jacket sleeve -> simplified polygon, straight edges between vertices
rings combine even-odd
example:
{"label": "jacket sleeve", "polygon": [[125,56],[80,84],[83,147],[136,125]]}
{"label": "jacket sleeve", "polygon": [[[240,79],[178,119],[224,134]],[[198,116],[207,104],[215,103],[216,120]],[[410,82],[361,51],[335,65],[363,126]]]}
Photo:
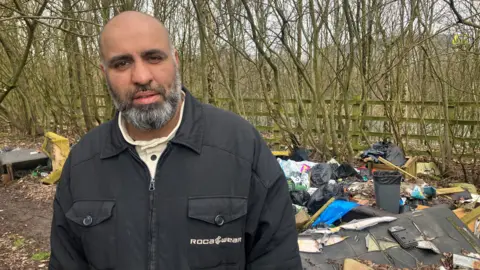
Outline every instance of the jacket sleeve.
{"label": "jacket sleeve", "polygon": [[69,186],[70,178],[70,155],[66,161],[63,168],[61,177],[57,185],[53,206],[53,217],[52,221],[50,242],[51,248],[51,254],[49,264],[49,270],[73,270],[88,269],[88,265],[83,254],[83,250],[81,246],[80,241],[73,231],[65,216],[66,213],[72,205],[72,199]]}
{"label": "jacket sleeve", "polygon": [[247,218],[246,239],[245,245],[247,260],[247,269],[262,269],[291,270],[302,269],[301,260],[298,245],[298,235],[296,230],[294,213],[292,207],[292,202],[289,194],[287,181],[283,171],[268,147],[260,137],[255,148],[255,155],[253,167],[253,176],[249,200],[249,217]]}

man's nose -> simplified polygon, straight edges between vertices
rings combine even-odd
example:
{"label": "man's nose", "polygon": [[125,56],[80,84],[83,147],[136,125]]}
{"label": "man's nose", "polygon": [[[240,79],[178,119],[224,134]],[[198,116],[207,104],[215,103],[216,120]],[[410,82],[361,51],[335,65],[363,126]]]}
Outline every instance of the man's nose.
{"label": "man's nose", "polygon": [[132,80],[134,84],[141,85],[149,85],[153,79],[153,77],[147,65],[140,61],[135,63],[132,73]]}

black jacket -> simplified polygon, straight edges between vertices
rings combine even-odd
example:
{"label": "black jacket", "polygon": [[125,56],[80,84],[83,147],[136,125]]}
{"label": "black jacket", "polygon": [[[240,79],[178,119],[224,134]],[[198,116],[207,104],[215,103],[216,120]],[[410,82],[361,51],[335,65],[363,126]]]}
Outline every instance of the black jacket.
{"label": "black jacket", "polygon": [[176,136],[169,144],[158,162],[155,178],[151,179],[146,165],[141,161],[134,148],[124,140],[117,123],[118,114],[114,119],[94,129],[83,137],[72,149],[63,169],[62,176],[57,188],[51,234],[51,256],[49,269],[126,269],[130,270],[145,269],[179,270],[190,269],[302,269],[298,248],[294,217],[285,177],[279,165],[255,128],[239,116],[198,102],[185,88],[186,96],[183,119]]}

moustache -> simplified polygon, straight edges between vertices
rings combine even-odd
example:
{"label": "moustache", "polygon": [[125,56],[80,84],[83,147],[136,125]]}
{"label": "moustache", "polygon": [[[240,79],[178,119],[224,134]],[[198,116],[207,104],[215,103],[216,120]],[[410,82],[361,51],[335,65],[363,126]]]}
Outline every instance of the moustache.
{"label": "moustache", "polygon": [[137,87],[132,91],[129,92],[129,100],[133,100],[136,94],[137,95],[139,93],[149,91],[155,92],[155,94],[159,94],[160,95],[165,99],[166,99],[166,90],[164,87],[160,86],[156,87],[146,86],[140,86],[138,87]]}

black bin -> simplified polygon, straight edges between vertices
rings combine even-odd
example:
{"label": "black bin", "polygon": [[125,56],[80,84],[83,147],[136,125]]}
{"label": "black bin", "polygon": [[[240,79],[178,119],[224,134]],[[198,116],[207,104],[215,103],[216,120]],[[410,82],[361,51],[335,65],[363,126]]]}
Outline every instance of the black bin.
{"label": "black bin", "polygon": [[400,189],[402,178],[402,174],[397,171],[375,171],[373,175],[376,203],[377,207],[389,212],[396,214],[398,214],[400,210]]}

